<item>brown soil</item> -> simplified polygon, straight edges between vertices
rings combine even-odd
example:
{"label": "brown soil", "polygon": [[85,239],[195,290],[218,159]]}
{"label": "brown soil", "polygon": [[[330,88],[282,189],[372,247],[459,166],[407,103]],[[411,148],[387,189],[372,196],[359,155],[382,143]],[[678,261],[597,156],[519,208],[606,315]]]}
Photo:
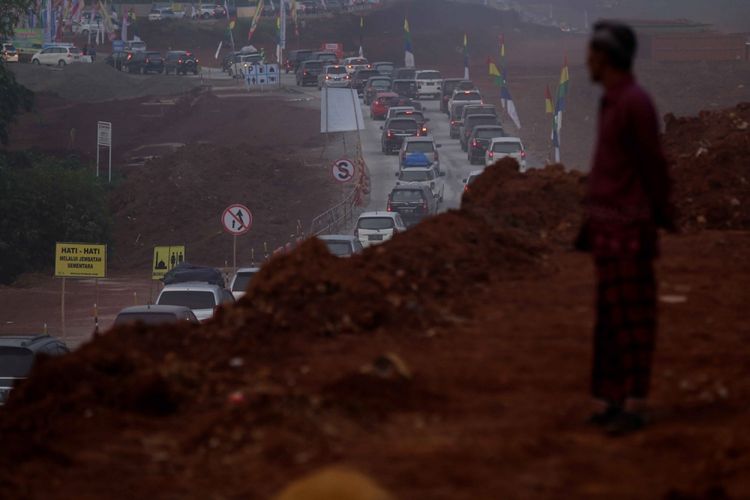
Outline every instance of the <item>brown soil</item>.
{"label": "brown soil", "polygon": [[536,231],[516,227],[504,213],[513,204],[500,196],[494,186],[548,185],[547,193],[527,200],[539,213],[517,212],[532,227],[557,227],[564,218],[551,215],[567,193],[555,191],[551,179],[580,188],[579,178],[553,167],[524,182],[511,176],[507,162],[491,167],[472,191],[468,208],[436,216],[386,244],[349,259],[334,259],[314,240],[267,264],[242,301],[202,327],[122,328],[94,339],[69,356],[40,363],[31,378],[13,393],[0,421],[0,486],[14,498],[226,497],[267,498],[294,478],[321,466],[344,463],[367,472],[401,498],[470,499],[488,497],[551,498],[597,496],[609,498],[708,498],[711,494],[740,499],[749,495],[750,444],[744,431],[749,419],[744,402],[750,394],[743,345],[749,331],[744,321],[745,287],[750,274],[746,251],[750,235],[744,232],[706,232],[667,238],[660,273],[662,295],[683,297],[686,303],[664,303],[652,401],[653,424],[643,432],[623,439],[610,439],[582,423],[589,409],[586,393],[593,282],[588,257],[545,246]]}

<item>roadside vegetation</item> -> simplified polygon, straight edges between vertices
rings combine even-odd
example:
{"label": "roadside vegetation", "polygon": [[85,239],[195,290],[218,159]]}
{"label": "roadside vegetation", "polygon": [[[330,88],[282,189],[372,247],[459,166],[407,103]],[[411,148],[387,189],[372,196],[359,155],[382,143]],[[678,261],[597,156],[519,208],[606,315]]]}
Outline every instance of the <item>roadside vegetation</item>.
{"label": "roadside vegetation", "polygon": [[109,218],[105,189],[76,158],[60,159],[33,153],[5,153],[0,155],[0,215],[0,273],[0,283],[9,284],[22,273],[47,269],[53,264],[55,242],[109,242]]}

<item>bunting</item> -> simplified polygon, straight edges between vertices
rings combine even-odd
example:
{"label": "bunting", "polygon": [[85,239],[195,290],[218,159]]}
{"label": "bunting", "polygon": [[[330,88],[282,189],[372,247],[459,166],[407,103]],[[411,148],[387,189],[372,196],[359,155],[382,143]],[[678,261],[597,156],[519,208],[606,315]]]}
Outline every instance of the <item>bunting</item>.
{"label": "bunting", "polygon": [[405,18],[404,23],[405,49],[405,66],[411,68],[415,66],[415,60],[413,50],[412,40],[409,23],[407,18]]}
{"label": "bunting", "polygon": [[256,10],[252,19],[250,28],[248,34],[247,40],[250,41],[254,34],[257,29],[263,10],[264,6],[264,0],[259,0],[256,6]]}

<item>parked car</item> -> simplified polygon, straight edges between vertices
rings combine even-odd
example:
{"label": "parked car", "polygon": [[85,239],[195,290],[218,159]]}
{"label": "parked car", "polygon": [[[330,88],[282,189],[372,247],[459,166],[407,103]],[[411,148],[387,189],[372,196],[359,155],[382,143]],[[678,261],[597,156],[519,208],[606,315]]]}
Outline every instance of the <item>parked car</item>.
{"label": "parked car", "polygon": [[416,75],[417,69],[415,68],[405,68],[397,68],[393,70],[393,79],[403,79],[414,80]]}
{"label": "parked car", "polygon": [[296,74],[296,81],[298,86],[305,86],[311,84],[315,85],[318,81],[318,77],[322,72],[324,67],[324,63],[318,60],[310,59],[301,63]]}
{"label": "parked car", "polygon": [[387,211],[399,214],[407,227],[418,223],[428,216],[436,214],[438,210],[438,200],[434,197],[432,192],[428,186],[420,185],[400,185],[393,188],[388,197],[387,204]]}
{"label": "parked car", "polygon": [[[416,153],[407,158],[405,168],[401,169],[395,174],[397,178],[397,185],[423,185],[428,187],[435,198],[441,203],[444,197],[445,183],[443,178],[446,174],[443,172],[439,172],[426,155],[420,153]],[[410,163],[422,164],[419,166],[410,166]]]}
{"label": "parked car", "polygon": [[105,60],[105,63],[109,65],[118,70],[122,70],[122,66],[128,55],[128,53],[123,51],[112,52]]}
{"label": "parked car", "polygon": [[163,73],[165,65],[164,59],[158,51],[146,51],[144,52],[133,52],[129,53],[123,64],[123,71],[130,73],[137,73],[146,74],[150,72],[157,73]]}
{"label": "parked car", "polygon": [[128,307],[120,311],[116,317],[114,322],[114,326],[118,326],[126,324],[138,323],[138,322],[151,326],[174,323],[185,322],[196,324],[199,322],[192,310],[187,307],[182,306],[162,305],[144,305]]}
{"label": "parked car", "polygon": [[357,70],[362,69],[373,69],[366,58],[358,57],[348,57],[343,60],[342,63],[345,67],[348,74],[353,75]]}
{"label": "parked car", "polygon": [[361,252],[363,248],[360,242],[356,237],[347,235],[323,235],[318,237],[327,247],[332,254],[339,257],[348,257]]}
{"label": "parked car", "polygon": [[473,115],[467,116],[461,125],[460,132],[460,140],[462,151],[467,152],[468,150],[468,142],[474,128],[481,125],[500,125],[497,116],[490,114],[471,114]]}
{"label": "parked car", "polygon": [[379,72],[383,75],[391,77],[396,66],[392,63],[383,61],[381,62],[376,62],[372,63],[372,68]]}
{"label": "parked car", "polygon": [[520,138],[514,137],[498,137],[491,140],[487,149],[485,157],[485,165],[489,166],[502,158],[509,157],[516,159],[519,164],[519,171],[523,173],[527,171],[526,151]]}
{"label": "parked car", "polygon": [[70,351],[62,340],[48,335],[1,335],[0,340],[0,406],[4,405],[11,391],[18,381],[25,379],[29,374],[38,355],[58,356],[66,354]]}
{"label": "parked car", "polygon": [[406,231],[406,227],[400,214],[394,212],[380,211],[365,212],[360,215],[358,219],[354,234],[364,248],[374,245],[381,244],[393,238],[395,234]]}
{"label": "parked car", "polygon": [[347,88],[350,84],[351,78],[346,69],[343,65],[329,65],[324,67],[322,72],[318,76],[318,89],[321,90],[325,87]]}
{"label": "parked car", "polygon": [[406,160],[408,156],[418,153],[424,154],[431,159],[433,165],[441,172],[438,148],[442,147],[441,144],[437,144],[432,136],[419,136],[417,137],[408,137],[404,139],[402,146],[399,152],[399,162],[400,168],[403,168]]}
{"label": "parked car", "polygon": [[417,84],[416,80],[410,79],[394,79],[392,85],[392,90],[398,94],[405,97],[412,99],[418,99],[418,91]]}
{"label": "parked car", "polygon": [[289,52],[284,66],[286,73],[296,72],[299,66],[302,62],[311,58],[314,50],[308,49],[297,49]]}
{"label": "parked car", "polygon": [[377,94],[383,92],[391,91],[391,78],[384,76],[376,76],[368,79],[365,85],[363,95],[363,100],[365,105],[370,105]]}
{"label": "parked car", "polygon": [[56,65],[62,67],[68,64],[79,62],[82,60],[82,52],[80,48],[65,46],[50,46],[34,54],[31,59],[31,63],[39,65],[41,64],[48,65]]}
{"label": "parked car", "polygon": [[191,309],[199,321],[206,321],[212,317],[216,308],[223,304],[234,303],[234,296],[226,289],[217,285],[201,282],[186,282],[182,283],[167,285],[161,290],[155,304],[162,305],[184,306]]}
{"label": "parked car", "polygon": [[260,267],[248,267],[246,268],[239,268],[233,277],[229,288],[235,299],[238,300],[244,296],[250,282],[256,274],[260,271]]}
{"label": "parked car", "polygon": [[168,7],[152,7],[148,15],[148,21],[160,21],[170,19],[175,19],[181,16],[174,12],[172,8]]}
{"label": "parked car", "polygon": [[199,72],[198,59],[191,53],[187,51],[170,51],[166,53],[164,65],[166,74],[172,73],[185,75],[188,73],[192,73],[196,76]]}
{"label": "parked car", "polygon": [[2,43],[0,54],[0,58],[3,62],[10,63],[14,62],[19,63],[19,54],[17,50],[13,44],[9,43]]}
{"label": "parked car", "polygon": [[506,136],[502,126],[498,125],[482,125],[475,126],[468,140],[468,145],[467,158],[470,164],[483,164],[485,160],[485,155],[492,139]]}
{"label": "parked car", "polygon": [[442,75],[439,71],[433,70],[421,70],[416,72],[415,77],[417,88],[418,98],[436,97],[439,98],[441,94]]}
{"label": "parked car", "polygon": [[140,40],[134,40],[125,42],[124,51],[127,52],[144,52],[148,49],[146,43]]}
{"label": "parked car", "polygon": [[384,154],[390,154],[401,147],[404,138],[419,135],[420,128],[416,120],[412,118],[393,118],[387,120],[382,128],[381,143],[381,149]]}
{"label": "parked car", "polygon": [[393,92],[378,92],[370,105],[370,118],[373,120],[384,120],[386,117],[390,107],[399,101],[399,96]]}

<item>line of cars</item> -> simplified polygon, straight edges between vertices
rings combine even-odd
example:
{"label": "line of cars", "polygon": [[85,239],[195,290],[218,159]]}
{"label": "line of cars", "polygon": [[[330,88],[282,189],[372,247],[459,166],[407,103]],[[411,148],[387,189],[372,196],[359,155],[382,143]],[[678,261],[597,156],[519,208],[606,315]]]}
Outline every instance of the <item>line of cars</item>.
{"label": "line of cars", "polygon": [[124,50],[112,52],[104,61],[117,70],[133,74],[149,74],[147,73],[185,75],[189,74],[197,75],[200,71],[199,59],[191,52],[186,50],[170,50],[163,55],[158,51],[148,50],[144,42],[140,41],[126,43]]}

